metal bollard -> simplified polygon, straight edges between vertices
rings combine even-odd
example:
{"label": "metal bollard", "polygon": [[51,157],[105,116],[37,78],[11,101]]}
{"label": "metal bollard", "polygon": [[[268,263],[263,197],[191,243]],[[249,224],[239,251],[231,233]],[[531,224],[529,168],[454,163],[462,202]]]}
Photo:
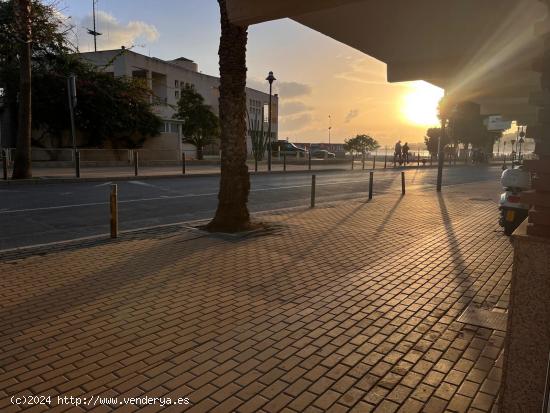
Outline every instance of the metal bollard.
{"label": "metal bollard", "polygon": [[4,180],[8,180],[8,161],[7,154],[6,150],[2,149],[1,154],[2,161],[3,167],[3,178]]}
{"label": "metal bollard", "polygon": [[384,169],[387,169],[387,153],[384,157]]}
{"label": "metal bollard", "polygon": [[310,207],[313,208],[315,207],[315,197],[316,179],[316,175],[312,175],[311,190],[311,200]]}
{"label": "metal bollard", "polygon": [[401,173],[402,189],[402,195],[405,195],[405,173],[403,170]]}
{"label": "metal bollard", "polygon": [[311,163],[312,159],[311,154],[311,149],[308,153],[308,170],[311,171]]}
{"label": "metal bollard", "polygon": [[136,149],[136,151],[134,151],[134,172],[135,176],[138,176],[139,170],[139,153]]}
{"label": "metal bollard", "polygon": [[118,238],[118,193],[116,184],[111,184],[110,203],[110,226],[111,238]]}
{"label": "metal bollard", "polygon": [[75,157],[75,173],[77,178],[80,178],[80,153],[76,148],[74,153]]}
{"label": "metal bollard", "polygon": [[417,159],[417,167],[421,166],[420,165],[420,152],[418,152]]}
{"label": "metal bollard", "polygon": [[186,173],[186,156],[184,151],[182,154],[182,174],[185,175]]}
{"label": "metal bollard", "polygon": [[365,154],[363,151],[362,156],[362,170],[365,170]]}
{"label": "metal bollard", "polygon": [[285,173],[287,168],[285,167],[287,166],[286,163],[286,152],[287,151],[283,152],[283,170]]}
{"label": "metal bollard", "polygon": [[374,172],[371,171],[369,175],[369,193],[368,198],[370,201],[373,197],[373,182]]}

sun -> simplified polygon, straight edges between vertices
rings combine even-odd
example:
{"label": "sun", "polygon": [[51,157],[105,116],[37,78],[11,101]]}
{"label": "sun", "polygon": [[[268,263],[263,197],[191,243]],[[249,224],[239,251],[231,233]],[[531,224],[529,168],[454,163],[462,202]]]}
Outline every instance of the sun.
{"label": "sun", "polygon": [[426,126],[438,125],[437,110],[438,103],[444,94],[442,89],[423,81],[411,82],[411,91],[403,97],[402,108],[402,112],[404,116],[408,121],[417,125]]}

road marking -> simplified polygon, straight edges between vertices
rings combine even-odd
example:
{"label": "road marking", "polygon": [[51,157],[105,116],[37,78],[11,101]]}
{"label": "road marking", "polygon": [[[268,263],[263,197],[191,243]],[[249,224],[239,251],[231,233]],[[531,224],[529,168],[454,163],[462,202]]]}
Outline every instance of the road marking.
{"label": "road marking", "polygon": [[[103,233],[101,234],[47,243],[23,246],[9,249],[0,249],[0,253],[5,253],[14,252],[41,247],[60,245],[81,241],[105,238],[109,237],[110,233]],[[194,226],[212,219],[213,217],[176,222],[161,224],[119,231],[122,234],[154,229],[173,226],[181,226],[188,230],[197,230]],[[309,210],[309,207],[301,205],[296,206],[268,209],[256,211],[251,211],[250,214],[254,216],[279,212],[301,210]],[[449,188],[480,182],[485,182],[493,179],[487,178],[478,181],[444,185]],[[331,200],[329,201],[320,201],[318,206],[336,205],[343,200]],[[430,190],[434,190],[434,185],[425,184],[423,185],[415,185],[415,187],[422,191]],[[363,195],[367,192],[361,192],[356,195]],[[214,213],[215,210],[202,212]],[[388,195],[386,192],[384,195]]]}
{"label": "road marking", "polygon": [[109,182],[102,183],[94,186],[95,187],[100,187],[107,186],[113,183],[111,182],[113,181],[109,181]]}
{"label": "road marking", "polygon": [[[105,205],[109,205],[109,202],[97,202],[93,203],[88,203],[65,205],[45,207],[20,209],[16,210],[10,210],[0,211],[0,214],[9,214],[27,212],[32,212],[52,210],[57,210],[84,207]],[[196,194],[189,194],[170,196],[165,195],[157,197],[132,199],[128,200],[120,200],[118,204],[145,202],[174,199],[217,196],[219,192],[210,192],[212,193]],[[279,190],[302,188],[306,188],[310,187],[310,184],[306,184],[302,185],[298,185],[252,189],[250,192],[261,192]],[[328,182],[317,184],[318,186],[341,185],[345,183],[354,183],[367,182],[364,180],[358,180],[354,181],[348,181]]]}
{"label": "road marking", "polygon": [[[13,210],[0,210],[0,215],[12,214],[17,213],[68,209],[82,207],[109,205],[109,202],[96,202],[94,203],[88,203],[65,205],[45,207]],[[217,196],[219,192],[210,192],[212,193],[196,194],[189,194],[169,196],[164,195],[156,197],[124,200],[120,200],[119,204],[146,202],[175,199],[179,199],[201,197],[206,197]],[[260,192],[304,188],[308,188],[312,185],[308,184],[283,186],[277,187],[259,188],[253,189],[249,192]],[[318,183],[317,186],[324,186],[339,185],[357,183],[368,183],[368,179],[363,179],[361,180],[355,180]],[[481,182],[490,179],[483,179],[474,182]],[[448,187],[461,184],[453,184],[449,185],[444,185]],[[426,183],[418,186],[430,185]]]}
{"label": "road marking", "polygon": [[142,186],[151,187],[157,189],[164,189],[154,185],[145,182],[139,181],[128,181],[129,184],[139,185]]}

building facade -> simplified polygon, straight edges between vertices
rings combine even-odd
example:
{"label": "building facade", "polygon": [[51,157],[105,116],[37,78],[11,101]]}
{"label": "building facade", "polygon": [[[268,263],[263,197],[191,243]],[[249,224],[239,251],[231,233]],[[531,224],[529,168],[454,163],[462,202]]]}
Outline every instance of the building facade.
{"label": "building facade", "polygon": [[[150,140],[145,144],[147,149],[184,151],[192,157],[195,150],[193,146],[182,143],[181,125],[178,120],[173,119],[181,93],[181,89],[186,83],[194,86],[195,90],[203,96],[206,104],[211,106],[214,113],[219,114],[219,78],[201,73],[196,63],[191,60],[182,57],[169,61],[143,55],[127,49],[121,49],[82,53],[80,55],[82,59],[96,66],[107,73],[111,73],[116,77],[122,77],[142,79],[152,92],[151,102],[155,113],[163,120],[163,128],[159,137]],[[265,121],[264,128],[267,132],[269,94],[250,88],[246,88],[248,115],[255,125],[261,125],[261,121]],[[277,141],[278,132],[278,95],[273,95],[272,100],[272,141]],[[204,150],[206,154],[218,154],[218,146],[214,145]],[[247,153],[252,154],[251,136],[247,136]],[[266,91],[268,86],[266,81]]]}

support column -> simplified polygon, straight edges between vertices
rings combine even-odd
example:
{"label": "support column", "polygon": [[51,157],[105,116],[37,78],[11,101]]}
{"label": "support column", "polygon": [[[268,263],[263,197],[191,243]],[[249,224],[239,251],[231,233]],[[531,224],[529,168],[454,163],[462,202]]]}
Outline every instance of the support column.
{"label": "support column", "polygon": [[514,233],[512,237],[514,245],[514,258],[506,339],[505,343],[503,373],[501,389],[500,413],[541,412],[545,401],[545,391],[548,392],[547,370],[549,363],[550,341],[550,307],[547,300],[550,295],[550,238],[535,237],[526,234],[527,224],[525,221]]}
{"label": "support column", "polygon": [[[501,388],[500,413],[531,412],[546,412],[548,408],[549,379],[547,374],[550,363],[550,308],[548,304],[550,293],[550,17],[546,20],[536,25],[537,31],[544,39],[544,47],[539,58],[533,64],[534,70],[540,72],[542,92],[532,100],[538,107],[537,124],[528,126],[527,132],[528,136],[535,139],[537,160],[525,161],[525,165],[533,174],[533,189],[521,194],[522,202],[531,205],[528,220],[517,229],[512,237],[514,242],[514,259],[510,293],[510,300],[504,352],[503,374]],[[539,0],[545,3],[550,10],[550,0]]]}
{"label": "support column", "polygon": [[[537,123],[527,128],[528,136],[534,138],[536,142],[535,152],[538,158],[537,160],[529,160],[524,162],[526,167],[534,174],[533,189],[522,194],[522,199],[526,203],[531,205],[527,228],[527,235],[550,238],[550,17],[536,26],[544,40],[544,48],[541,52],[541,56],[533,64],[534,70],[541,73],[541,86],[542,92],[538,98],[533,101],[538,106]],[[548,6],[550,6],[550,0],[540,0]]]}

